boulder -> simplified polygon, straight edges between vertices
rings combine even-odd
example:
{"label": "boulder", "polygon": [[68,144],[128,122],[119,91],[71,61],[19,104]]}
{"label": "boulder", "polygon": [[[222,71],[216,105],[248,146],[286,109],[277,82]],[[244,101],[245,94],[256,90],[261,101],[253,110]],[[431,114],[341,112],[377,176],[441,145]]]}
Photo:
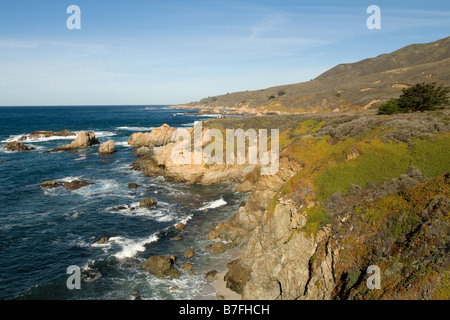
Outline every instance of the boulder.
{"label": "boulder", "polygon": [[76,190],[89,185],[94,185],[94,183],[83,181],[78,180],[74,180],[70,182],[66,182],[62,185],[68,190]]}
{"label": "boulder", "polygon": [[213,271],[209,271],[206,275],[206,277],[205,275],[206,279],[211,280],[215,279],[218,273],[216,270],[211,270]]}
{"label": "boulder", "polygon": [[139,187],[139,185],[135,183],[128,183],[128,188],[133,189],[135,189]]}
{"label": "boulder", "polygon": [[190,248],[186,250],[184,254],[184,256],[186,259],[190,259],[190,258],[194,257],[195,252],[194,249],[195,248]]}
{"label": "boulder", "polygon": [[170,288],[170,292],[171,291],[179,290],[179,287],[178,286],[174,286]]}
{"label": "boulder", "polygon": [[218,242],[206,247],[205,249],[207,252],[211,252],[214,254],[222,254],[226,252],[226,248],[223,242]]}
{"label": "boulder", "polygon": [[162,255],[157,255],[151,257],[143,263],[142,268],[156,275],[157,277],[162,278],[164,277],[177,278],[180,276],[180,271],[173,267],[172,266],[171,260],[168,256]]}
{"label": "boulder", "polygon": [[146,209],[154,208],[156,206],[157,202],[155,199],[148,197],[146,197],[140,201],[139,207],[142,208],[148,208]]}
{"label": "boulder", "polygon": [[42,188],[54,188],[62,186],[63,185],[54,181],[46,181],[44,182],[39,186]]}
{"label": "boulder", "polygon": [[175,241],[179,241],[183,239],[179,236],[176,236],[171,240]]}
{"label": "boulder", "polygon": [[3,147],[6,148],[7,150],[14,151],[30,151],[35,150],[35,148],[26,146],[24,143],[17,141],[13,141],[8,143]]}
{"label": "boulder", "polygon": [[99,149],[99,153],[102,154],[110,154],[115,152],[115,144],[113,140],[108,140],[108,141],[100,145]]}
{"label": "boulder", "polygon": [[178,223],[175,227],[176,230],[184,230],[185,224],[180,222],[181,223]]}
{"label": "boulder", "polygon": [[182,269],[185,271],[192,271],[194,269],[194,265],[190,263],[185,263],[182,265]]}

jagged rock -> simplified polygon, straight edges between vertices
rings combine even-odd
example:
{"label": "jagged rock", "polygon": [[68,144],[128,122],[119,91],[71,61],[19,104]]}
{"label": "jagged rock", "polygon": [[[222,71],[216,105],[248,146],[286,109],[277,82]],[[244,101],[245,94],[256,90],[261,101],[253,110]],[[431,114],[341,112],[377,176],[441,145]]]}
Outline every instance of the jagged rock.
{"label": "jagged rock", "polygon": [[54,188],[62,186],[63,185],[54,181],[46,181],[44,182],[39,186],[42,188]]}
{"label": "jagged rock", "polygon": [[74,180],[70,182],[66,182],[62,185],[68,190],[76,190],[89,185],[94,185],[94,183],[88,182],[86,181]]}
{"label": "jagged rock", "polygon": [[211,280],[215,279],[218,273],[216,270],[211,270],[213,271],[209,271],[206,275],[205,278],[209,280]]}
{"label": "jagged rock", "polygon": [[157,277],[162,278],[164,277],[177,278],[180,276],[180,271],[172,266],[171,260],[168,256],[162,255],[159,255],[151,257],[143,263],[142,268],[156,275]]}
{"label": "jagged rock", "polygon": [[169,258],[172,264],[176,264],[177,259],[175,255],[171,255]]}
{"label": "jagged rock", "polygon": [[140,201],[139,207],[142,208],[146,208],[148,209],[153,208],[157,205],[157,201],[155,199],[148,197],[146,197]]}
{"label": "jagged rock", "polygon": [[191,259],[190,258],[194,257],[195,252],[194,249],[195,248],[191,248],[187,249],[184,253],[184,257],[187,259]]}
{"label": "jagged rock", "polygon": [[110,154],[115,152],[115,144],[113,140],[108,140],[108,141],[100,145],[99,149],[99,153],[102,154]]}
{"label": "jagged rock", "polygon": [[174,286],[170,288],[170,292],[171,291],[179,290],[179,286]]}
{"label": "jagged rock", "polygon": [[35,150],[35,148],[26,146],[24,143],[17,141],[13,141],[8,143],[3,147],[6,148],[7,150],[14,151],[30,151]]}
{"label": "jagged rock", "polygon": [[182,269],[185,271],[192,271],[194,269],[194,265],[190,263],[185,263],[182,265]]}
{"label": "jagged rock", "polygon": [[218,242],[208,246],[204,249],[208,252],[212,252],[214,254],[222,254],[226,252],[226,248],[223,242]]}
{"label": "jagged rock", "polygon": [[226,282],[226,286],[230,289],[240,294],[241,294],[244,287],[250,279],[251,271],[247,268],[238,260],[235,260],[228,264],[228,270],[226,274],[224,279]]}
{"label": "jagged rock", "polygon": [[107,243],[109,239],[107,239],[109,238],[105,236],[101,238],[97,243],[99,244],[103,244]]}

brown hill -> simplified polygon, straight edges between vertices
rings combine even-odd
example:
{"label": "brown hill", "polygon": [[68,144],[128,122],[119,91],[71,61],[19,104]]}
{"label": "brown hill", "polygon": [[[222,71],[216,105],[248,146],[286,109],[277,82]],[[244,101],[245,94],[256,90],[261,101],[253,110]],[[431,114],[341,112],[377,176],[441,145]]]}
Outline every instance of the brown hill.
{"label": "brown hill", "polygon": [[424,44],[413,44],[388,54],[383,54],[374,58],[366,59],[355,63],[341,64],[327,71],[311,81],[296,84],[284,85],[261,90],[237,92],[203,99],[199,101],[177,106],[204,109],[214,109],[217,113],[226,110],[241,113],[250,113],[267,111],[282,112],[314,112],[355,110],[373,108],[392,97],[398,97],[401,93],[401,89],[415,84],[419,82],[436,82],[450,86],[450,37],[433,42]]}

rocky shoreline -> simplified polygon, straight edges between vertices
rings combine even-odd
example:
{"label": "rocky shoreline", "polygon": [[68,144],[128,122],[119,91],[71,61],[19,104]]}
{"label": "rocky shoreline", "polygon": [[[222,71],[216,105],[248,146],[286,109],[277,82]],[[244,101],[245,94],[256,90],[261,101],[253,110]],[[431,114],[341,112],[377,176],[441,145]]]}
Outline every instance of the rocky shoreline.
{"label": "rocky shoreline", "polygon": [[[297,125],[281,134],[282,149],[278,174],[268,176],[261,176],[257,165],[211,165],[199,164],[181,165],[173,163],[170,158],[171,150],[180,142],[167,139],[174,131],[167,126],[162,127],[152,135],[140,133],[130,137],[130,141],[141,140],[134,146],[148,150],[131,167],[149,176],[163,176],[166,180],[180,183],[210,185],[223,182],[233,183],[235,191],[248,193],[248,199],[231,218],[211,227],[208,238],[213,241],[226,241],[242,251],[228,264],[226,274],[218,273],[225,278],[217,280],[218,296],[227,296],[218,292],[227,288],[238,294],[244,299],[349,299],[369,299],[373,293],[364,286],[365,268],[371,264],[383,264],[386,274],[392,274],[398,263],[404,265],[403,257],[388,252],[398,246],[411,253],[415,252],[414,247],[404,240],[406,236],[397,230],[389,231],[396,236],[387,242],[374,243],[359,234],[358,228],[364,229],[367,223],[355,214],[355,210],[364,210],[378,201],[386,201],[400,192],[416,192],[414,188],[427,191],[428,183],[418,168],[411,167],[401,176],[393,175],[394,180],[366,186],[350,185],[350,192],[347,196],[335,194],[326,201],[319,198],[310,178],[334,162],[333,157],[338,157],[340,165],[363,163],[367,152],[365,145],[379,144],[380,137],[404,143],[416,138],[428,139],[435,136],[439,139],[445,139],[449,131],[448,124],[438,124],[439,114],[400,116],[385,118],[370,114],[354,114],[340,115],[299,115]],[[434,222],[439,230],[449,227],[442,215],[449,201],[446,187],[436,190],[434,202],[425,202],[421,210],[434,210]],[[398,291],[394,288],[388,287],[376,294],[396,299],[413,294],[426,298],[430,297],[431,293],[419,290],[413,293]],[[422,267],[442,268],[443,261],[438,254],[425,254],[416,262]],[[380,257],[354,251],[360,248],[361,244],[343,241],[344,234],[351,239],[358,236],[364,245],[379,253]],[[239,125],[248,121],[253,127],[260,117],[246,117],[234,122]],[[413,223],[402,227],[401,232],[413,232],[421,224]],[[438,281],[429,283],[434,295],[444,274],[440,272]],[[343,140],[349,143],[334,155],[329,150],[341,145]],[[387,239],[383,229],[375,229],[374,237]],[[322,136],[335,136],[322,147]],[[438,182],[447,187],[450,181],[444,177]],[[441,244],[447,243],[448,232],[442,231],[444,235]],[[317,159],[319,146],[322,153],[329,156]],[[296,144],[303,145],[303,155],[297,151]],[[349,252],[355,255],[355,261],[347,261]],[[382,142],[387,149],[394,142]],[[431,235],[423,236],[429,241],[435,241]],[[414,269],[405,269],[405,273],[414,273]],[[386,219],[388,226],[396,223]],[[369,199],[365,194],[377,194]],[[432,209],[427,207],[433,203],[437,205]],[[393,277],[385,281],[399,281]],[[207,123],[217,125],[219,120]],[[440,148],[430,143],[430,148]],[[352,131],[353,126],[360,131]],[[418,197],[426,197],[419,192]]]}

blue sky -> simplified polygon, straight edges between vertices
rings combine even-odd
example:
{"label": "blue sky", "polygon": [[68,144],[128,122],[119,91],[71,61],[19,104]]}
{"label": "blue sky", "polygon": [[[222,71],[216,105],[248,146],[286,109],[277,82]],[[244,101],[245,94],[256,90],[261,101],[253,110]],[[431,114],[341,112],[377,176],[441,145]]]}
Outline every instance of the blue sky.
{"label": "blue sky", "polygon": [[[229,92],[259,89],[272,86],[307,81],[339,63],[352,62],[390,52],[412,43],[430,42],[450,35],[450,1],[378,1],[374,0],[322,1],[250,0],[246,1],[182,0],[151,1],[49,0],[0,0],[0,106],[29,105],[162,104],[178,104]],[[370,30],[366,28],[367,7],[374,4],[381,8],[381,30]],[[70,30],[66,27],[67,7],[73,4],[81,8],[81,30]]]}

